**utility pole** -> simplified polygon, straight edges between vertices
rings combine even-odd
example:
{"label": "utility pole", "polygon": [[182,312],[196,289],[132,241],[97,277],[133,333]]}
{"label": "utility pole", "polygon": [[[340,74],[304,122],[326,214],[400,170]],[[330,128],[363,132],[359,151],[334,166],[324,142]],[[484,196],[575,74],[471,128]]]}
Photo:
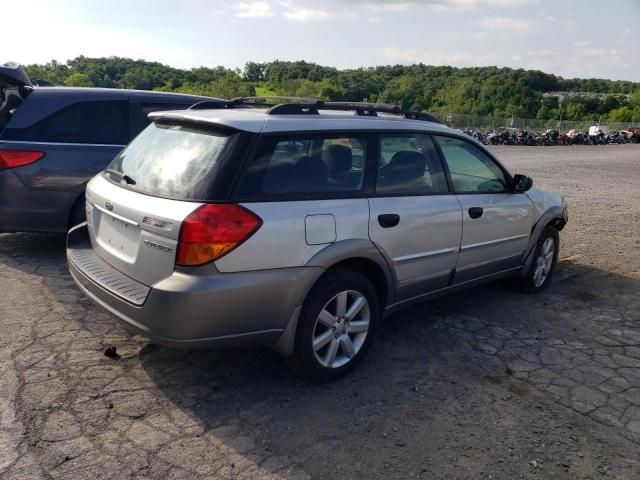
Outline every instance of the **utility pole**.
{"label": "utility pole", "polygon": [[562,118],[563,114],[562,105],[562,100],[559,100],[560,116],[559,129],[562,130]]}

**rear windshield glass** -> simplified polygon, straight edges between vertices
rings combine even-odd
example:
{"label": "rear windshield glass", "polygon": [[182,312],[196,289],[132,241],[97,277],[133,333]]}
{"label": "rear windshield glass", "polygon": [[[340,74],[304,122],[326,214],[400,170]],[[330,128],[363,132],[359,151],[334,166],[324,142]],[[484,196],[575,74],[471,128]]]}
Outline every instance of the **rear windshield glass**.
{"label": "rear windshield glass", "polygon": [[110,179],[137,191],[158,196],[189,200],[207,200],[214,170],[220,159],[230,147],[237,134],[201,128],[194,126],[152,123],[122,151],[115,158],[104,172]]}

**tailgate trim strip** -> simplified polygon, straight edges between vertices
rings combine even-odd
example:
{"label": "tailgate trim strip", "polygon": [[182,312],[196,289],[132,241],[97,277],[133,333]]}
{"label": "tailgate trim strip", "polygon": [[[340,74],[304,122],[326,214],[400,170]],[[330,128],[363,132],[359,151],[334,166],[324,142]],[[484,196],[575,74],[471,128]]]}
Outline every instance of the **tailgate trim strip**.
{"label": "tailgate trim strip", "polygon": [[114,213],[110,211],[105,208],[101,207],[96,204],[92,204],[92,206],[100,211],[105,214],[115,218],[125,223],[138,227],[139,223],[136,222],[127,218]]}

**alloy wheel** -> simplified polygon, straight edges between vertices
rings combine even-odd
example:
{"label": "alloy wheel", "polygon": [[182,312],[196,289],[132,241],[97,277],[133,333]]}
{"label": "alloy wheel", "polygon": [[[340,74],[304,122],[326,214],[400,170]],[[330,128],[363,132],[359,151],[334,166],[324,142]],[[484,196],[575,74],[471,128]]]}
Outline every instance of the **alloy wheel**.
{"label": "alloy wheel", "polygon": [[543,243],[540,252],[536,261],[536,266],[533,278],[534,284],[536,288],[540,287],[544,283],[548,276],[553,263],[555,252],[555,243],[553,237],[547,237]]}
{"label": "alloy wheel", "polygon": [[347,364],[351,359],[355,357],[362,347],[369,331],[371,314],[368,301],[362,293],[354,290],[346,290],[337,294],[325,304],[317,318],[313,331],[313,350],[316,360],[323,366],[327,368],[337,368]]}

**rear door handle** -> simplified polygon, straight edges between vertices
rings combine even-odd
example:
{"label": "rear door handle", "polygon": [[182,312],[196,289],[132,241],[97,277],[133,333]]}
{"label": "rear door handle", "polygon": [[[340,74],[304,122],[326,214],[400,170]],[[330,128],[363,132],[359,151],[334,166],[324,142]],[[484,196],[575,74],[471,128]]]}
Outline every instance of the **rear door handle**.
{"label": "rear door handle", "polygon": [[394,227],[398,225],[401,217],[397,214],[382,214],[378,216],[378,222],[382,228],[389,228]]}
{"label": "rear door handle", "polygon": [[483,208],[479,207],[470,207],[468,211],[470,218],[473,219],[480,218],[483,214]]}

